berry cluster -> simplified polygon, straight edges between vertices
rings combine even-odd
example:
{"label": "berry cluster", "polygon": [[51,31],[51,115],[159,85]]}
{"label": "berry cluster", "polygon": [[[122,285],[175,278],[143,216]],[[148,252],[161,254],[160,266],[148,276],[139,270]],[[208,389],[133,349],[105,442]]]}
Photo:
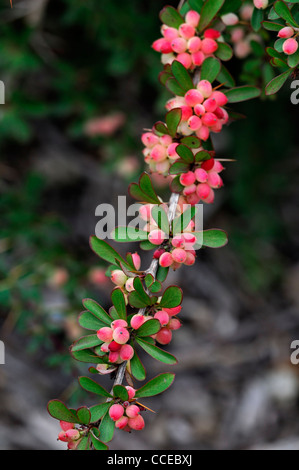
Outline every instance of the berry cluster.
{"label": "berry cluster", "polygon": [[109,415],[111,419],[115,422],[115,427],[119,429],[127,432],[131,432],[131,430],[136,430],[138,431],[143,429],[145,425],[144,420],[140,413],[144,408],[138,404],[132,404],[135,394],[135,389],[129,386],[126,386],[128,393],[130,401],[120,403],[116,403],[111,406],[109,410]]}
{"label": "berry cluster", "polygon": [[[120,269],[116,269],[111,272],[111,280],[116,286],[120,287],[124,294],[126,299],[129,292],[133,291],[134,289],[133,285],[134,277],[129,277]],[[132,256],[132,260],[136,270],[137,271],[139,270],[141,265],[141,261],[140,257],[138,253],[132,253],[131,256]]]}
{"label": "berry cluster", "polygon": [[286,39],[283,44],[282,48],[284,53],[287,55],[293,55],[298,49],[298,40],[297,42],[298,30],[296,33],[295,31],[292,27],[288,26],[281,28],[278,33],[278,37],[282,39]]}
{"label": "berry cluster", "polygon": [[134,315],[131,320],[131,326],[136,330],[147,321],[151,319],[156,319],[160,321],[161,329],[154,335],[151,337],[156,340],[159,344],[164,345],[169,344],[172,339],[172,331],[181,328],[181,323],[179,319],[173,317],[177,315],[181,310],[181,306],[173,308],[165,308],[154,313],[154,315],[149,315],[145,316],[138,314]]}
{"label": "berry cluster", "polygon": [[184,97],[177,96],[167,102],[166,109],[169,111],[175,108],[180,108],[182,111],[182,118],[177,131],[184,136],[188,136],[194,133],[201,140],[206,141],[209,137],[211,132],[218,133],[222,130],[222,126],[227,123],[229,117],[227,111],[222,107],[227,104],[228,100],[225,94],[220,91],[213,90],[211,83],[207,80],[201,80],[197,85],[196,89],[192,89],[188,90]]}
{"label": "berry cluster", "polygon": [[163,175],[167,175],[170,167],[173,162],[180,157],[175,153],[175,149],[178,143],[174,142],[170,135],[164,135],[159,137],[154,131],[144,133],[141,138],[142,142],[145,146],[143,153],[145,160],[149,167],[152,172],[156,172]]}
{"label": "berry cluster", "polygon": [[155,41],[152,46],[155,51],[162,53],[161,61],[165,65],[170,64],[175,60],[183,64],[186,69],[193,70],[202,64],[206,58],[212,56],[217,51],[218,47],[217,39],[220,39],[220,32],[211,28],[206,30],[200,38],[197,29],[200,19],[200,14],[192,10],[186,14],[184,23],[180,25],[178,29],[163,24],[161,30],[163,37]]}
{"label": "berry cluster", "polygon": [[219,174],[224,168],[222,164],[217,160],[210,158],[210,159],[200,163],[198,167],[195,170],[184,173],[180,176],[180,182],[184,187],[183,194],[180,198],[180,203],[194,205],[202,201],[206,203],[213,203],[215,196],[214,190],[223,186],[223,182]]}
{"label": "berry cluster", "polygon": [[122,362],[130,360],[134,355],[134,350],[132,346],[126,343],[130,340],[130,334],[128,330],[128,323],[124,320],[119,319],[111,322],[111,327],[103,327],[97,331],[97,336],[103,343],[101,346],[101,351],[108,354],[108,361],[113,364],[121,364]]}
{"label": "berry cluster", "polygon": [[60,421],[60,426],[62,430],[58,435],[58,440],[65,442],[69,445],[67,446],[69,450],[75,450],[77,447],[82,437],[81,432],[76,428],[75,427],[74,423],[70,423],[65,421]]}

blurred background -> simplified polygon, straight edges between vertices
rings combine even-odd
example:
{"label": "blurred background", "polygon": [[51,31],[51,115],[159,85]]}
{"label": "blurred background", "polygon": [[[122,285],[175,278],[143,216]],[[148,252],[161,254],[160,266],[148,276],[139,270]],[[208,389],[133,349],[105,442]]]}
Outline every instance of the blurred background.
{"label": "blurred background", "polygon": [[[75,362],[68,353],[69,345],[82,334],[76,318],[82,309],[82,298],[92,297],[108,309],[112,283],[105,275],[105,267],[89,248],[89,236],[95,233],[95,208],[102,203],[117,204],[117,195],[127,195],[128,182],[135,181],[144,168],[140,138],[142,131],[164,116],[164,103],[170,96],[157,80],[161,67],[159,55],[151,49],[151,43],[160,36],[159,12],[166,2],[159,0],[106,1],[102,0],[15,0],[11,10],[8,0],[1,0],[0,77],[6,88],[6,104],[0,107],[0,338],[5,344],[5,365],[0,365],[0,448],[9,450],[26,449],[65,449],[65,444],[56,441],[59,424],[47,415],[46,406],[49,399],[58,398],[73,406],[95,403],[77,387],[77,375],[88,375],[86,365]],[[290,364],[291,342],[299,338],[299,212],[298,107],[290,103],[290,82],[277,96],[235,105],[235,110],[246,115],[246,120],[234,122],[214,138],[218,157],[235,159],[223,174],[225,185],[216,195],[215,205],[204,207],[204,228],[220,227],[229,233],[229,245],[219,250],[201,250],[195,267],[171,273],[167,282],[180,284],[184,291],[182,318],[184,325],[175,335],[169,349],[180,361],[173,369],[177,377],[171,389],[146,403],[157,414],[146,413],[146,428],[141,434],[128,435],[119,431],[110,445],[110,449],[299,449],[299,366]],[[251,83],[262,84],[263,51],[253,47],[245,64],[234,59],[229,65],[230,71],[238,77],[238,84]],[[166,366],[141,355],[151,377],[167,370]],[[164,178],[154,178],[156,188],[166,201],[170,195]],[[134,251],[139,247],[121,245],[119,252]],[[149,254],[144,252],[142,268],[146,269],[150,261]]]}

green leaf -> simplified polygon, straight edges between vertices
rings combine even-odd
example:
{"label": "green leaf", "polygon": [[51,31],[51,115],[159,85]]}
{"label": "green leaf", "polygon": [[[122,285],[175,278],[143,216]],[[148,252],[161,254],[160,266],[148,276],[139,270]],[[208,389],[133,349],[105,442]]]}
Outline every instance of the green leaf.
{"label": "green leaf", "polygon": [[200,31],[202,31],[210,24],[217,14],[223,5],[224,4],[224,0],[205,0],[204,4],[200,13],[201,14],[200,21],[198,27]]}
{"label": "green leaf", "polygon": [[149,287],[150,292],[155,293],[160,292],[162,288],[162,284],[157,279],[150,287],[150,289]]}
{"label": "green leaf", "polygon": [[185,187],[181,185],[180,180],[180,175],[178,175],[171,181],[170,188],[172,192],[177,193],[181,193],[184,188]]}
{"label": "green leaf", "polygon": [[120,385],[115,385],[113,388],[113,394],[114,398],[119,398],[124,402],[129,400],[129,397],[127,389],[124,386]]}
{"label": "green leaf", "polygon": [[140,243],[140,248],[144,250],[149,251],[155,249],[156,249],[156,245],[152,244],[149,240],[145,240]]}
{"label": "green leaf", "polygon": [[144,172],[140,177],[138,183],[131,183],[129,187],[129,192],[132,197],[143,202],[148,202],[156,204],[160,204],[160,201],[154,189],[150,178],[148,174]]}
{"label": "green leaf", "polygon": [[240,86],[242,87],[238,87],[223,91],[227,97],[230,103],[234,103],[244,101],[255,98],[260,96],[261,92],[259,89],[253,86]]}
{"label": "green leaf", "polygon": [[[219,59],[223,61],[227,61],[231,59],[233,55],[233,51],[229,44],[222,42],[218,41],[217,44],[218,44],[218,48],[215,53],[215,54]],[[216,75],[215,79],[217,77]]]}
{"label": "green leaf", "polygon": [[110,326],[111,322],[111,318],[110,317],[107,313],[98,303],[91,299],[86,298],[88,299],[83,299],[82,304],[83,302],[84,307],[88,310],[100,320]]}
{"label": "green leaf", "polygon": [[166,82],[166,84],[165,85],[168,90],[175,95],[179,96],[183,96],[187,93],[186,92],[179,84],[174,78],[169,78]]}
{"label": "green leaf", "polygon": [[181,304],[183,297],[182,291],[179,287],[175,286],[169,286],[164,292],[161,300],[159,304],[162,307],[171,308],[179,306]]}
{"label": "green leaf", "polygon": [[279,23],[271,22],[267,21],[263,21],[262,26],[263,24],[264,29],[271,31],[280,31],[278,30],[282,29],[283,25]]}
{"label": "green leaf", "polygon": [[160,122],[155,123],[154,128],[154,130],[158,133],[163,135],[168,134],[169,134],[169,132],[167,128],[163,122],[159,121]]}
{"label": "green leaf", "polygon": [[189,6],[190,4],[191,9],[197,11],[199,13],[201,13],[201,10],[204,2],[202,1],[204,0],[188,0]]}
{"label": "green leaf", "polygon": [[147,321],[139,327],[136,331],[137,336],[140,337],[144,337],[153,335],[159,332],[161,328],[161,325],[159,321],[155,319],[152,319]]}
{"label": "green leaf", "polygon": [[136,289],[129,294],[129,299],[128,299],[131,306],[137,308],[143,308],[151,304],[151,302],[150,298],[146,292],[145,291],[141,281],[139,277],[135,277],[133,283],[134,289]]}
{"label": "green leaf", "polygon": [[199,148],[201,145],[200,139],[194,136],[186,136],[181,139],[181,144],[183,144],[187,146],[192,149],[197,148]]}
{"label": "green leaf", "polygon": [[169,270],[169,268],[165,268],[161,266],[159,266],[157,271],[156,278],[158,281],[163,282],[164,282],[167,277]]}
{"label": "green leaf", "polygon": [[269,56],[281,59],[284,59],[284,55],[274,49],[275,48],[268,47],[266,48],[266,52],[267,52]]}
{"label": "green leaf", "polygon": [[124,295],[121,289],[119,288],[114,288],[111,294],[111,299],[114,306],[117,312],[118,316],[118,318],[125,320],[127,319],[126,304]]}
{"label": "green leaf", "polygon": [[87,425],[90,423],[91,418],[91,414],[88,408],[84,406],[79,408],[78,408],[77,412],[78,422],[79,423]]}
{"label": "green leaf", "polygon": [[91,348],[99,345],[103,342],[98,338],[96,334],[85,336],[84,336],[80,338],[73,343],[70,349],[74,352],[82,350]]}
{"label": "green leaf", "polygon": [[279,0],[274,3],[274,9],[277,14],[282,18],[291,26],[298,28],[299,26],[295,20],[294,19],[291,12],[286,3],[280,0]]}
{"label": "green leaf", "polygon": [[164,209],[160,206],[154,205],[151,211],[151,214],[153,218],[157,224],[160,229],[167,235],[169,234],[169,224],[168,217]]}
{"label": "green leaf", "polygon": [[195,162],[200,163],[198,162],[202,162],[211,159],[211,155],[206,151],[199,151],[195,156]]}
{"label": "green leaf", "polygon": [[95,435],[91,432],[90,434],[92,443],[94,447],[95,450],[100,450],[98,451],[104,450],[108,450],[108,446],[94,436]]}
{"label": "green leaf", "polygon": [[106,443],[112,440],[114,434],[115,424],[112,420],[109,415],[109,411],[107,411],[103,418],[99,427],[100,435],[102,441]]}
{"label": "green leaf", "polygon": [[100,328],[108,326],[107,325],[107,324],[101,321],[89,311],[83,311],[79,316],[78,321],[80,326],[85,329],[98,331]]}
{"label": "green leaf", "polygon": [[164,363],[171,364],[176,364],[177,360],[174,356],[158,347],[149,343],[146,341],[140,338],[136,338],[136,341],[140,346],[143,349],[152,357],[157,360]]}
{"label": "green leaf", "polygon": [[101,258],[108,262],[108,263],[115,264],[115,260],[117,260],[123,264],[129,269],[130,269],[130,265],[107,243],[103,240],[98,239],[95,235],[90,238],[90,245],[93,251]]}
{"label": "green leaf", "polygon": [[242,3],[242,1],[240,0],[226,0],[224,3],[223,7],[222,7],[220,12],[221,16],[226,14],[236,12],[241,7]]}
{"label": "green leaf", "polygon": [[299,47],[296,52],[293,54],[288,56],[287,62],[290,68],[294,68],[298,66],[299,62]]}
{"label": "green leaf", "polygon": [[220,73],[219,73],[217,77],[217,81],[225,86],[230,87],[234,87],[235,85],[235,80],[225,66],[222,64]]}
{"label": "green leaf", "polygon": [[83,377],[83,376],[78,378],[81,387],[85,390],[92,393],[102,396],[112,398],[112,396],[109,392],[105,390],[106,389],[93,380],[88,377]]}
{"label": "green leaf", "polygon": [[166,122],[169,133],[173,139],[176,135],[178,126],[181,120],[182,116],[182,112],[181,108],[176,108],[169,111],[166,115]]}
{"label": "green leaf", "polygon": [[114,229],[111,233],[111,238],[116,241],[119,242],[138,242],[143,241],[147,239],[147,233],[143,230],[137,227],[125,227],[119,226]]}
{"label": "green leaf", "polygon": [[83,437],[82,437],[77,447],[76,446],[76,450],[80,450],[84,451],[86,450],[90,450],[90,446],[89,437],[85,436]]}
{"label": "green leaf", "polygon": [[112,406],[113,402],[106,402],[101,404],[92,406],[89,408],[91,415],[91,421],[92,423],[96,422],[100,419],[101,419],[111,406]]}
{"label": "green leaf", "polygon": [[77,417],[75,416],[73,412],[69,410],[65,404],[59,400],[50,400],[47,407],[49,413],[53,418],[64,421],[72,423],[77,423],[78,421]]}
{"label": "green leaf", "polygon": [[184,19],[176,9],[171,6],[165,6],[160,13],[160,21],[170,27],[172,27],[178,29],[180,25],[184,23]]}
{"label": "green leaf", "polygon": [[182,160],[178,160],[180,161],[177,161],[173,164],[171,166],[169,170],[169,174],[173,175],[177,175],[182,173],[186,173],[188,172],[190,168],[190,164]]}
{"label": "green leaf", "polygon": [[143,381],[145,379],[146,375],[145,369],[138,355],[135,350],[135,352],[133,357],[130,361],[131,374],[135,377],[135,379],[139,381]]}
{"label": "green leaf", "polygon": [[286,39],[282,38],[278,39],[277,39],[274,44],[274,47],[277,52],[282,53],[283,51],[283,45]]}
{"label": "green leaf", "polygon": [[181,158],[183,160],[187,163],[193,163],[194,161],[194,156],[192,151],[185,145],[181,144],[176,147],[176,152]]}
{"label": "green leaf", "polygon": [[272,95],[278,92],[283,85],[291,74],[292,70],[290,69],[277,76],[270,81],[267,85],[265,89],[266,96],[267,95]]}
{"label": "green leaf", "polygon": [[193,232],[197,239],[197,242],[195,248],[197,248],[203,246],[213,248],[219,248],[224,246],[228,243],[228,239],[227,234],[225,231],[217,229],[212,229],[208,230],[205,230],[201,232]]}
{"label": "green leaf", "polygon": [[213,57],[207,57],[209,58],[205,59],[202,65],[201,70],[201,80],[207,80],[212,83],[215,80],[219,73],[221,69],[221,64],[219,60]]}
{"label": "green leaf", "polygon": [[190,75],[189,74],[186,68],[179,62],[175,60],[175,61],[172,62],[171,67],[172,72],[174,77],[177,81],[181,88],[186,92],[191,89],[194,88],[194,85]]}
{"label": "green leaf", "polygon": [[175,378],[175,374],[168,373],[164,373],[157,376],[149,381],[144,385],[136,391],[135,396],[137,398],[141,398],[154,396],[159,394],[163,392],[169,388],[172,384]]}
{"label": "green leaf", "polygon": [[188,205],[187,209],[179,216],[174,219],[173,224],[173,234],[175,234],[182,233],[186,228],[189,224],[192,219],[196,214],[198,209],[194,206],[190,206]]}
{"label": "green leaf", "polygon": [[254,31],[257,32],[261,27],[264,16],[264,11],[261,9],[254,8],[253,13],[251,19],[251,24]]}
{"label": "green leaf", "polygon": [[75,351],[71,350],[71,353],[74,358],[75,359],[80,362],[88,363],[101,364],[105,363],[105,361],[91,350],[89,349],[90,350],[85,350]]}

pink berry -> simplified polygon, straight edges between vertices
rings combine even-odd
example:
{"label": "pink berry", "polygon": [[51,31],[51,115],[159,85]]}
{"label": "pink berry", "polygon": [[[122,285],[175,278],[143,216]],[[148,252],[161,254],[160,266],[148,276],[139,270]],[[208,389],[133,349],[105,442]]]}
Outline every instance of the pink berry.
{"label": "pink berry", "polygon": [[217,172],[218,173],[219,173],[224,170],[224,168],[220,161],[217,160],[216,159],[213,167],[212,170]]}
{"label": "pink berry", "polygon": [[106,352],[105,353],[109,352],[109,347],[110,343],[108,341],[107,343],[103,343],[100,348],[102,352]]}
{"label": "pink berry", "polygon": [[209,98],[212,93],[212,86],[210,82],[206,80],[202,80],[198,83],[197,88],[201,93],[204,97],[205,98]]}
{"label": "pink berry", "polygon": [[204,99],[203,95],[196,89],[190,89],[185,95],[185,100],[187,105],[191,107],[193,107],[197,104],[199,104],[203,103]]}
{"label": "pink berry", "polygon": [[195,178],[195,174],[191,171],[190,171],[186,173],[182,173],[180,177],[180,183],[184,186],[188,186],[194,183],[196,179]]}
{"label": "pink berry", "polygon": [[218,173],[212,171],[208,173],[208,184],[213,188],[218,188],[222,186],[223,184],[222,180]]}
{"label": "pink berry", "polygon": [[175,28],[171,27],[167,27],[163,29],[163,36],[169,41],[171,41],[179,36],[178,30]]}
{"label": "pink berry", "polygon": [[189,196],[196,192],[196,186],[197,185],[193,184],[185,187],[184,186],[183,193],[185,196]]}
{"label": "pink berry", "polygon": [[210,127],[216,124],[218,120],[218,119],[215,114],[211,112],[207,112],[202,118],[202,122],[204,126]]}
{"label": "pink berry", "polygon": [[157,40],[152,44],[152,47],[155,51],[166,54],[172,52],[172,49],[171,42],[164,38],[161,38]]}
{"label": "pink berry", "polygon": [[163,310],[168,313],[169,316],[173,316],[178,314],[180,313],[182,308],[181,306],[176,306],[178,307],[168,308],[164,308]]}
{"label": "pink berry", "polygon": [[187,249],[188,250],[193,248],[191,247],[195,244],[196,240],[196,236],[192,233],[184,233],[182,236],[184,240],[185,249]]}
{"label": "pink berry", "polygon": [[164,252],[159,259],[159,262],[160,266],[165,267],[170,267],[172,265],[173,261],[172,255],[168,252]]}
{"label": "pink berry", "polygon": [[194,108],[194,111],[197,116],[202,117],[206,112],[205,107],[201,104],[196,104]]}
{"label": "pink berry", "polygon": [[196,28],[198,26],[200,18],[200,16],[198,12],[193,10],[189,10],[191,11],[188,11],[185,17],[185,22],[189,24]]}
{"label": "pink berry", "polygon": [[195,36],[191,38],[190,38],[187,45],[188,49],[191,54],[197,53],[200,50],[201,46],[201,40],[199,37]]}
{"label": "pink berry", "polygon": [[74,428],[74,423],[70,423],[65,421],[60,421],[60,426],[63,431],[67,431]]}
{"label": "pink berry", "polygon": [[186,39],[182,38],[176,38],[172,40],[171,45],[173,51],[179,54],[185,52],[187,49],[188,44],[187,43]]}
{"label": "pink berry", "polygon": [[124,429],[128,424],[128,417],[124,416],[122,416],[122,417],[118,419],[115,423],[115,427],[119,429]]}
{"label": "pink berry", "polygon": [[[167,149],[167,153],[170,158],[178,158],[178,154],[176,153],[176,149],[179,144],[177,143],[173,143],[169,145]],[[192,113],[192,110],[191,111]]]}
{"label": "pink berry", "polygon": [[111,328],[114,329],[118,327],[127,327],[128,325],[127,321],[120,319],[116,320],[114,320],[111,324]]}
{"label": "pink berry", "polygon": [[201,50],[204,54],[208,55],[212,54],[218,49],[218,45],[216,41],[214,39],[206,38],[202,40],[201,46]]}
{"label": "pink berry", "polygon": [[119,352],[115,351],[116,352],[112,351],[111,351],[108,356],[108,359],[110,363],[116,363],[119,359]]}
{"label": "pink berry", "polygon": [[172,252],[172,257],[175,262],[180,263],[184,263],[186,259],[186,254],[185,250],[184,250],[180,248],[175,248]]}
{"label": "pink berry", "polygon": [[190,68],[192,64],[192,60],[191,55],[186,52],[185,52],[178,54],[178,55],[176,59],[179,62],[187,69],[189,69]]}
{"label": "pink berry", "polygon": [[139,214],[142,219],[142,220],[147,221],[149,220],[151,216],[151,212],[153,205],[154,204],[144,204],[146,205],[142,205],[139,209]]}
{"label": "pink berry", "polygon": [[232,13],[228,13],[222,16],[221,17],[222,22],[227,26],[232,26],[238,24],[239,20],[238,16],[236,14]]}
{"label": "pink berry", "polygon": [[114,404],[110,407],[109,412],[109,414],[110,418],[114,421],[118,421],[124,414],[124,408],[122,405],[118,404]]}
{"label": "pink berry", "polygon": [[140,408],[136,405],[131,405],[126,408],[126,414],[129,418],[133,418],[137,417],[140,413]]}
{"label": "pink berry", "polygon": [[290,55],[294,54],[297,51],[298,47],[298,43],[295,39],[291,38],[289,38],[284,42],[282,47],[285,54]]}
{"label": "pink berry", "polygon": [[134,355],[134,350],[132,346],[127,344],[126,344],[122,346],[119,353],[120,357],[123,361],[128,361],[132,359]]}
{"label": "pink berry", "polygon": [[195,176],[197,181],[201,183],[205,183],[206,182],[208,178],[208,174],[207,173],[204,169],[200,168],[199,168],[195,170]]}
{"label": "pink berry", "polygon": [[227,96],[223,93],[219,91],[214,91],[211,95],[210,99],[211,98],[215,99],[216,102],[218,106],[225,106],[227,104],[228,100]]}
{"label": "pink berry", "polygon": [[167,328],[162,328],[157,334],[156,338],[157,342],[163,345],[166,345],[170,343],[172,338],[172,331]]}
{"label": "pink berry", "polygon": [[[194,254],[188,251],[186,253],[186,259],[184,264],[188,266],[192,266],[195,263],[196,259]],[[173,329],[172,327],[171,329]]]}
{"label": "pink berry", "polygon": [[202,126],[202,122],[200,118],[198,116],[194,115],[190,117],[188,121],[188,125],[191,130],[196,131]]}
{"label": "pink berry", "polygon": [[212,170],[212,169],[214,165],[215,161],[213,158],[209,158],[211,159],[205,161],[201,164],[201,168],[205,170],[206,171],[208,171]]}
{"label": "pink berry", "polygon": [[168,324],[169,320],[169,316],[166,312],[162,310],[155,313],[154,318],[158,320],[159,320],[160,323],[162,327],[164,327]]}
{"label": "pink berry", "polygon": [[169,323],[169,329],[172,330],[178,330],[182,325],[180,321],[178,319],[172,318]]}
{"label": "pink berry", "polygon": [[153,148],[152,147],[159,143],[159,137],[154,134],[150,132],[149,132],[142,134],[142,135],[141,139],[143,144],[147,147]]}
{"label": "pink berry", "polygon": [[194,36],[196,32],[194,27],[192,25],[185,23],[184,23],[179,26],[179,33],[183,38],[188,40]]}
{"label": "pink berry", "polygon": [[118,343],[114,341],[112,341],[109,343],[108,350],[111,352],[116,352],[120,350],[122,346]]}
{"label": "pink berry", "polygon": [[127,276],[120,270],[113,270],[111,274],[111,279],[114,284],[120,287],[124,286],[124,285],[127,280]]}
{"label": "pink berry", "polygon": [[143,315],[137,314],[131,318],[131,326],[133,329],[137,329],[144,323],[145,319],[145,317]]}
{"label": "pink berry", "polygon": [[211,29],[207,29],[204,33],[204,38],[214,39],[218,39],[220,37],[221,33],[218,31],[214,29],[210,28]]}
{"label": "pink berry", "polygon": [[211,95],[211,97],[207,99],[203,102],[203,105],[204,107],[207,112],[212,112],[212,113],[216,110],[218,106],[216,101],[214,97],[213,99]]}
{"label": "pink berry", "polygon": [[209,195],[205,198],[203,198],[203,200],[204,202],[209,204],[213,203],[215,198],[215,194],[213,190],[214,189],[210,189],[210,191]]}
{"label": "pink berry", "polygon": [[175,235],[172,240],[172,245],[177,248],[185,246],[184,245],[184,239],[182,235]]}
{"label": "pink berry", "polygon": [[156,144],[151,151],[150,155],[152,159],[156,162],[164,161],[167,156],[167,152],[166,149],[163,145],[159,144]]}
{"label": "pink berry", "polygon": [[134,289],[134,278],[129,278],[126,282],[125,287],[127,291],[128,292],[132,292]]}
{"label": "pink berry", "polygon": [[128,423],[129,427],[134,430],[141,430],[143,429],[145,425],[143,417],[140,414],[134,418],[129,418]]}
{"label": "pink berry", "polygon": [[197,186],[197,195],[202,199],[204,199],[208,197],[210,193],[211,189],[209,185],[206,183],[202,183]]}
{"label": "pink berry", "polygon": [[107,327],[103,327],[97,331],[97,335],[100,340],[106,343],[112,341],[113,337],[113,332],[112,328]]}
{"label": "pink berry", "polygon": [[205,141],[209,138],[210,132],[209,128],[205,125],[202,125],[201,128],[196,131],[196,136],[200,139],[204,141]]}
{"label": "pink berry", "polygon": [[66,432],[64,431],[60,431],[62,432],[59,432],[58,436],[58,440],[62,441],[63,442],[67,442],[68,440],[67,435],[66,437]]}
{"label": "pink berry", "polygon": [[155,259],[159,259],[165,251],[164,249],[158,249],[156,250],[155,251],[153,257]]}
{"label": "pink berry", "polygon": [[184,105],[185,106],[181,106],[182,114],[182,121],[187,121],[193,114],[192,108],[190,106]]}
{"label": "pink berry", "polygon": [[290,38],[294,35],[294,31],[293,28],[289,27],[283,27],[278,33],[278,37],[283,38]]}
{"label": "pink berry", "polygon": [[267,1],[269,0],[253,0],[254,6],[258,9],[263,9],[267,8],[269,2]]}
{"label": "pink berry", "polygon": [[67,439],[69,439],[73,441],[78,440],[80,437],[80,432],[76,429],[70,429],[66,431],[66,435]]}
{"label": "pink berry", "polygon": [[199,51],[192,53],[191,56],[192,61],[195,66],[201,66],[205,59],[205,57],[204,53],[200,50]]}
{"label": "pink berry", "polygon": [[138,253],[133,253],[132,255],[133,263],[137,271],[138,269],[139,271],[141,264],[141,259]]}
{"label": "pink berry", "polygon": [[[200,198],[198,197],[196,192],[191,194],[187,196],[186,195],[186,200],[187,204],[194,205],[198,204],[200,200]],[[173,265],[172,268],[174,269]]]}
{"label": "pink berry", "polygon": [[127,329],[122,327],[117,327],[113,332],[113,339],[119,344],[126,344],[130,337],[130,335]]}
{"label": "pink berry", "polygon": [[162,244],[166,237],[165,233],[162,230],[158,229],[154,229],[149,233],[148,238],[151,243],[155,245],[159,245]]}
{"label": "pink berry", "polygon": [[136,391],[133,387],[129,386],[124,387],[126,388],[128,392],[129,400],[133,399],[135,396]]}

